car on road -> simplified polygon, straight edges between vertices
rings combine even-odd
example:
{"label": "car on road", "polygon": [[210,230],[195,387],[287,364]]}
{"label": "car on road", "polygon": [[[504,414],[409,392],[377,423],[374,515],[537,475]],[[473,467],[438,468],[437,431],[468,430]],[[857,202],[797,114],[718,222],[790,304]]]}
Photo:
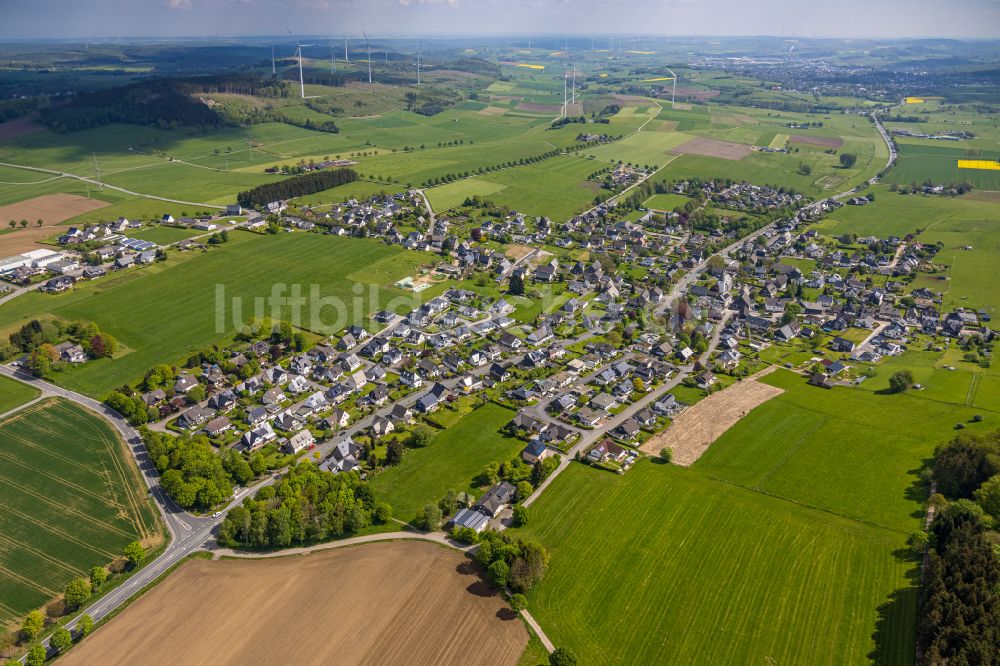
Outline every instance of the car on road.
{"label": "car on road", "polygon": [[222,515],[222,511],[215,511],[217,512],[213,513],[213,517],[216,518]]}

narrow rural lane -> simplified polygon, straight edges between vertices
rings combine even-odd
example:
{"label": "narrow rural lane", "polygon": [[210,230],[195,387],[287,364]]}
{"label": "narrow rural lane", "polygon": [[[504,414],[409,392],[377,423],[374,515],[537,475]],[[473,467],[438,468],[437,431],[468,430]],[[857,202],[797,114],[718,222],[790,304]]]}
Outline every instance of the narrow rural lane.
{"label": "narrow rural lane", "polygon": [[250,559],[263,559],[299,555],[307,555],[313,552],[336,549],[369,543],[404,540],[413,540],[430,542],[464,552],[472,550],[477,546],[462,544],[453,540],[445,533],[440,531],[426,533],[422,532],[399,531],[365,535],[317,544],[305,547],[297,547],[265,552],[255,552],[225,548],[211,548],[214,558],[227,557]]}

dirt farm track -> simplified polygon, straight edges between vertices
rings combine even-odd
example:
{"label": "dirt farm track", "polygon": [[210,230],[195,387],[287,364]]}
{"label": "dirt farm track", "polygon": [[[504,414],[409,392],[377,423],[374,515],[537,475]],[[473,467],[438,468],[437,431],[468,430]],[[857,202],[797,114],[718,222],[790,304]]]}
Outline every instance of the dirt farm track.
{"label": "dirt farm track", "polygon": [[191,560],[64,656],[61,664],[209,664],[516,664],[529,638],[518,616],[474,574],[463,555],[432,544],[411,542],[384,542],[295,556],[249,560]]}

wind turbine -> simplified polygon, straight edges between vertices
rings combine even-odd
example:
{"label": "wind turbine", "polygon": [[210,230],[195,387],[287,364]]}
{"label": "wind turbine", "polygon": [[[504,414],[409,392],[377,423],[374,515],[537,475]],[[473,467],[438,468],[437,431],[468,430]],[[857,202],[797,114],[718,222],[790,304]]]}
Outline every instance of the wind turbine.
{"label": "wind turbine", "polygon": [[372,77],[371,56],[371,52],[370,43],[369,39],[363,30],[363,35],[366,41],[367,52],[368,68],[368,81],[371,86],[372,83]]}
{"label": "wind turbine", "polygon": [[571,103],[575,105],[575,88],[576,82],[575,84],[576,77],[575,66],[574,64],[572,72],[572,88]]}
{"label": "wind turbine", "polygon": [[563,78],[564,84],[564,102],[562,106],[562,116],[564,119],[567,115],[567,76],[564,68]]}
{"label": "wind turbine", "polygon": [[[300,90],[301,98],[305,99],[304,84],[303,66],[302,62],[303,60],[302,51],[303,47],[312,46],[311,44],[300,44],[296,38],[297,49],[298,65],[300,77]],[[291,32],[291,31],[286,28],[290,36],[294,37]]]}
{"label": "wind turbine", "polygon": [[349,63],[348,42],[348,38],[346,37],[345,36],[344,41],[345,62]]}
{"label": "wind turbine", "polygon": [[421,82],[420,79],[421,62],[420,57],[420,47],[418,43],[417,62],[416,61],[417,78],[417,85],[419,86]]}
{"label": "wind turbine", "polygon": [[271,51],[272,71],[272,77],[276,77],[276,69],[274,51],[274,47],[272,43],[271,47]]}

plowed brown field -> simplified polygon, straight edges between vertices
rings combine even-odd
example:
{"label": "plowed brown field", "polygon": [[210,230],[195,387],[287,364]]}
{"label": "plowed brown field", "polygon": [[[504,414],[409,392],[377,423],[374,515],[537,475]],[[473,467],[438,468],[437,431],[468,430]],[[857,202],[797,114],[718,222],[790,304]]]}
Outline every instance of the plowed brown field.
{"label": "plowed brown field", "polygon": [[412,542],[387,542],[271,559],[209,561],[192,559],[62,658],[64,664],[229,664],[517,664],[529,637],[517,615],[474,574],[465,556],[432,544]]}

